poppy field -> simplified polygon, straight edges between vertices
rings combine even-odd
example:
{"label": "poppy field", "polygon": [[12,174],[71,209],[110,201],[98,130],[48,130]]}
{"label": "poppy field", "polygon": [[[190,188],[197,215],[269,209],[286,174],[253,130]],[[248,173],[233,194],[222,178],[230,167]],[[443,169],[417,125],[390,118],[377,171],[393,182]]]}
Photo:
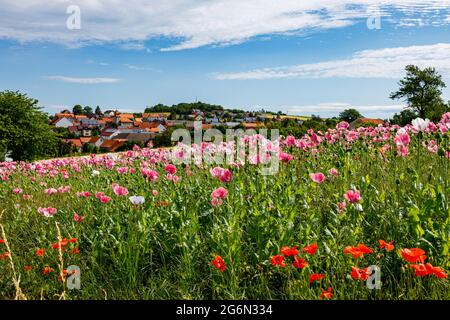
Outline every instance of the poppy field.
{"label": "poppy field", "polygon": [[[365,127],[351,130],[345,121],[325,132],[312,132],[300,138],[290,136],[271,141],[258,134],[242,136],[239,141],[248,145],[264,145],[264,156],[245,153],[220,164],[199,160],[198,154],[228,155],[236,153],[235,143],[179,145],[173,149],[135,148],[123,154],[47,160],[30,163],[12,162],[0,164],[0,299],[357,299],[449,299],[450,241],[450,114],[445,114],[439,124],[420,119],[405,127],[391,126]],[[261,175],[261,170],[274,156],[279,163],[278,171],[270,175]],[[69,288],[67,284],[76,275],[79,288]]]}

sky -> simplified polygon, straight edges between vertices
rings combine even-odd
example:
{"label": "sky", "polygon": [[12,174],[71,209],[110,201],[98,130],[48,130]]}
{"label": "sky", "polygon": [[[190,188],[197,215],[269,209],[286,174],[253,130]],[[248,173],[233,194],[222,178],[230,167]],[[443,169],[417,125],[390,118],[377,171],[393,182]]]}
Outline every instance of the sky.
{"label": "sky", "polygon": [[[45,111],[52,113],[77,104],[140,113],[147,107],[160,103],[170,105],[182,102],[200,101],[246,110],[263,109],[301,115],[337,116],[345,108],[356,108],[366,117],[387,118],[404,108],[404,101],[391,101],[388,95],[398,88],[398,81],[405,75],[404,68],[407,64],[436,68],[450,87],[450,0],[392,0],[309,0],[79,0],[0,0],[0,90],[18,90],[38,100]],[[445,88],[443,98],[450,101],[450,88]]]}

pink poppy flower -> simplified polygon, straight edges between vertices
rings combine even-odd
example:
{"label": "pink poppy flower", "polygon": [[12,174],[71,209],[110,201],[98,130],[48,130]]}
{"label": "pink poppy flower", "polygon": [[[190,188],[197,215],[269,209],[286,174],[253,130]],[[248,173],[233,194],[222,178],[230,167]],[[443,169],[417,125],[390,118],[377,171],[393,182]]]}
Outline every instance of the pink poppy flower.
{"label": "pink poppy flower", "polygon": [[178,171],[177,170],[175,166],[171,164],[167,164],[165,167],[165,171],[168,173],[173,175],[174,174]]}
{"label": "pink poppy flower", "polygon": [[319,172],[317,173],[312,173],[311,172],[310,177],[312,180],[313,181],[320,184],[321,183],[323,183],[325,179],[325,175],[323,173]]}
{"label": "pink poppy flower", "polygon": [[339,173],[337,169],[333,168],[332,168],[328,170],[328,173],[332,176],[339,176]]}
{"label": "pink poppy flower", "polygon": [[110,197],[103,195],[101,196],[100,196],[99,200],[104,204],[108,203],[111,199]]}
{"label": "pink poppy flower", "polygon": [[73,218],[74,221],[77,222],[82,222],[84,220],[84,216],[79,215],[76,213],[74,213]]}
{"label": "pink poppy flower", "polygon": [[158,191],[157,190],[153,190],[152,192],[153,196],[157,197],[156,196],[158,195]]}
{"label": "pink poppy flower", "polygon": [[223,188],[224,187],[219,187],[211,193],[211,197],[214,198],[219,198],[221,199],[226,197],[228,193],[227,189]]}
{"label": "pink poppy flower", "polygon": [[351,203],[358,203],[361,199],[360,192],[357,190],[348,190],[344,196],[344,198],[350,202]]}
{"label": "pink poppy flower", "polygon": [[46,217],[51,217],[55,215],[57,213],[57,209],[55,208],[50,207],[46,208],[39,207],[38,210],[38,212],[42,215]]}
{"label": "pink poppy flower", "polygon": [[128,195],[128,189],[117,184],[113,184],[112,187],[114,193],[118,196],[124,196]]}
{"label": "pink poppy flower", "polygon": [[216,207],[222,204],[223,203],[222,199],[218,198],[214,198],[214,196],[211,200],[211,205],[214,207]]}
{"label": "pink poppy flower", "polygon": [[11,191],[15,194],[19,194],[23,193],[23,190],[20,188],[16,188]]}

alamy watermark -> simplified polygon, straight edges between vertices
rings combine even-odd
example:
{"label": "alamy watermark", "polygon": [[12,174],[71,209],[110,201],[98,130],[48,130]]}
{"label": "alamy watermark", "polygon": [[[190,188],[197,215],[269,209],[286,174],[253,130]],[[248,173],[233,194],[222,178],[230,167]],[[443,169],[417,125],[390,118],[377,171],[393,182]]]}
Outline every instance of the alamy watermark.
{"label": "alamy watermark", "polygon": [[171,138],[172,142],[178,142],[178,147],[171,150],[171,160],[176,164],[187,164],[194,163],[199,166],[205,163],[211,165],[242,165],[248,162],[252,164],[263,164],[260,169],[261,175],[273,175],[278,172],[279,166],[281,149],[279,143],[279,130],[275,129],[270,129],[270,138],[269,140],[268,129],[251,130],[235,129],[226,129],[225,134],[217,129],[209,129],[203,132],[202,127],[202,122],[195,120],[193,135],[191,130],[183,129],[177,129],[173,131]]}
{"label": "alamy watermark", "polygon": [[72,30],[80,30],[81,28],[81,10],[79,6],[75,5],[71,5],[67,7],[66,12],[69,16],[66,21],[66,25],[67,29]]}

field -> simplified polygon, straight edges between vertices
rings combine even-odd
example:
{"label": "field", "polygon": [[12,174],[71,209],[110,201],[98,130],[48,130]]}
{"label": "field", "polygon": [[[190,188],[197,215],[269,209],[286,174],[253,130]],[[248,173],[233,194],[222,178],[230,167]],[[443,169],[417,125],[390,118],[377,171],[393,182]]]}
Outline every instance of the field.
{"label": "field", "polygon": [[[448,278],[450,237],[449,176],[450,154],[450,114],[446,114],[438,124],[418,122],[414,126],[349,129],[346,122],[324,132],[311,132],[302,138],[286,137],[272,143],[258,135],[240,139],[249,146],[262,145],[264,150],[276,150],[261,157],[246,153],[244,158],[221,164],[189,161],[191,151],[218,155],[235,152],[235,144],[188,146],[181,145],[173,150],[135,149],[117,158],[106,156],[50,160],[33,163],[2,163],[0,167],[0,299],[394,299],[450,299],[450,286]],[[278,171],[271,175],[263,175],[260,169],[269,165],[264,160],[275,158],[280,161]],[[81,288],[69,290],[65,278],[80,280]],[[379,281],[372,278],[369,266],[377,266]],[[68,266],[80,267],[73,272]]]}

